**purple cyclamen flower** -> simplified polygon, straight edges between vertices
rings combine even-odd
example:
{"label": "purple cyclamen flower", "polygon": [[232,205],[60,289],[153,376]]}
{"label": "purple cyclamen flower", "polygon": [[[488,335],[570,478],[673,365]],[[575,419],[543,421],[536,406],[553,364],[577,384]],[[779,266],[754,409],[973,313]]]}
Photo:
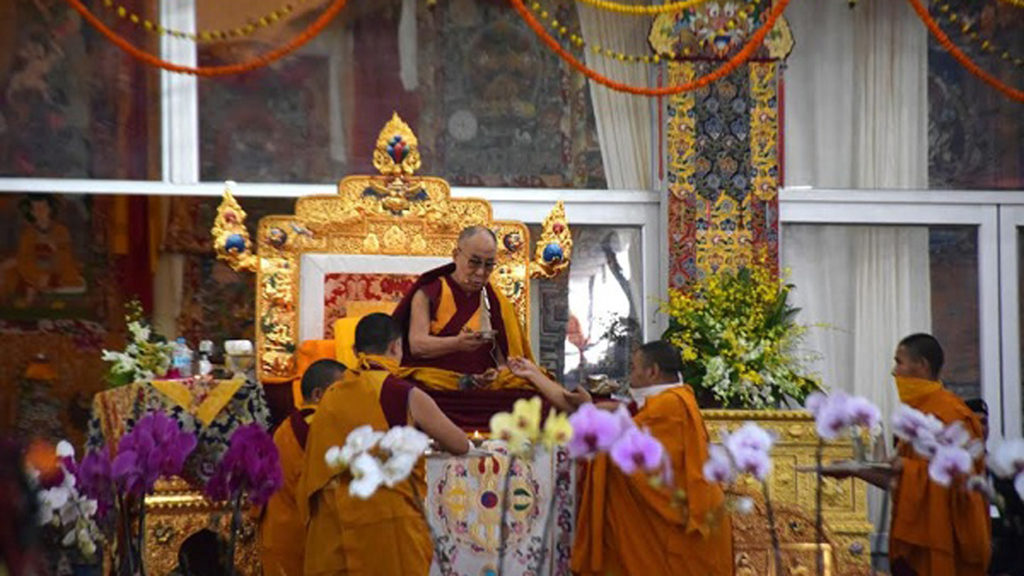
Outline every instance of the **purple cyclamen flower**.
{"label": "purple cyclamen flower", "polygon": [[972,464],[972,459],[968,451],[962,448],[951,446],[938,446],[928,466],[929,477],[940,486],[948,487],[955,477],[968,474],[971,470]]}
{"label": "purple cyclamen flower", "polygon": [[187,457],[195,448],[197,441],[194,434],[183,432],[176,421],[162,412],[151,412],[139,420],[128,434],[121,439],[118,448],[118,453],[111,465],[111,472],[117,489],[129,495],[138,497],[153,491],[157,479],[163,476],[172,476],[180,473]]}
{"label": "purple cyclamen flower", "polygon": [[205,492],[211,499],[221,501],[228,500],[244,491],[253,506],[262,506],[283,485],[283,480],[277,448],[269,434],[257,424],[250,424],[239,428],[232,434],[229,447],[222,456],[213,474],[205,486]]}
{"label": "purple cyclamen flower", "polygon": [[851,420],[851,416],[847,408],[845,399],[832,399],[824,404],[817,413],[815,420],[817,434],[823,439],[828,440],[834,440],[845,430],[849,427]]}
{"label": "purple cyclamen flower", "polygon": [[662,465],[664,456],[664,448],[661,443],[647,432],[634,427],[626,431],[611,447],[610,454],[612,460],[625,474],[631,474],[639,470],[646,472],[654,472]]}
{"label": "purple cyclamen flower", "polygon": [[592,404],[585,404],[568,418],[573,430],[572,438],[568,444],[569,452],[572,458],[591,457],[597,453],[608,450],[621,435],[624,423],[620,415],[601,410]]}
{"label": "purple cyclamen flower", "polygon": [[733,466],[727,451],[723,446],[713,444],[709,446],[709,457],[703,467],[703,474],[705,479],[711,482],[726,484],[731,483],[735,477]]}
{"label": "purple cyclamen flower", "polygon": [[111,462],[107,448],[104,444],[100,449],[87,452],[77,469],[76,478],[80,492],[87,497],[97,501],[97,517],[103,519],[114,504],[113,482],[111,472]]}

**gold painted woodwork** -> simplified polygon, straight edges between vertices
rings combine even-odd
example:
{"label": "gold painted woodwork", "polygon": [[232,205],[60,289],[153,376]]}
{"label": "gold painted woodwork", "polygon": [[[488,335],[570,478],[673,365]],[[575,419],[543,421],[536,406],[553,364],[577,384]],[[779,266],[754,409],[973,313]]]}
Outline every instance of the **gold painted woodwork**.
{"label": "gold painted woodwork", "polygon": [[[154,493],[146,497],[146,530],[144,548],[146,573],[152,576],[163,576],[169,574],[177,565],[179,548],[186,538],[201,529],[208,528],[220,534],[226,541],[230,534],[231,510],[228,505],[211,502],[181,478],[158,480]],[[240,533],[236,542],[235,563],[239,573],[245,575],[256,575],[261,573],[256,518],[254,514],[244,514]]]}
{"label": "gold painted woodwork", "polygon": [[[542,242],[560,244],[564,257],[558,262],[545,263],[540,256],[532,263],[529,256],[530,234],[523,222],[494,220],[490,203],[479,198],[451,198],[449,183],[440,178],[414,175],[421,165],[418,142],[410,128],[395,114],[380,133],[374,153],[374,164],[381,174],[348,176],[339,182],[337,195],[308,196],[297,199],[294,214],[265,216],[259,223],[253,249],[244,226],[245,214],[227,188],[212,232],[218,256],[236,269],[256,272],[256,349],[260,379],[266,381],[290,379],[294,374],[298,332],[299,291],[302,254],[388,255],[446,257],[452,255],[459,233],[467,226],[478,225],[490,228],[498,238],[498,258],[492,279],[514,306],[525,333],[529,333],[529,279],[534,276],[551,278],[569,266],[572,242],[562,203],[558,203],[543,224]],[[397,162],[387,147],[397,137],[410,151]],[[245,250],[227,250],[226,244],[233,233],[244,238]]]}
{"label": "gold painted woodwork", "polygon": [[[788,558],[784,566],[789,574],[814,574],[816,474],[795,471],[798,466],[814,466],[818,440],[812,416],[804,411],[706,410],[702,412],[712,442],[717,440],[721,431],[732,432],[750,420],[778,437],[773,450],[773,470],[768,480],[771,497],[776,509],[776,523],[780,530],[784,558]],[[874,528],[868,519],[866,484],[852,479],[825,479],[823,486],[823,514],[832,567],[830,573],[834,575],[860,574],[870,572],[870,534]],[[737,492],[754,498],[758,513],[749,515],[732,514],[733,522],[737,574],[775,575],[760,483],[744,476],[732,488]],[[853,458],[854,449],[851,441],[826,442],[823,454],[824,462]]]}

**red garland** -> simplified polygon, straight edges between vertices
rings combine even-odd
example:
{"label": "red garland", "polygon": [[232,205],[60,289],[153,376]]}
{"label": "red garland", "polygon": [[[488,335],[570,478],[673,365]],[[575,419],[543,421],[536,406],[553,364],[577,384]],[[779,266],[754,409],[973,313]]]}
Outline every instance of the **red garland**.
{"label": "red garland", "polygon": [[990,86],[1001,92],[1008,97],[1019,102],[1024,102],[1024,90],[1016,89],[1006,84],[983,70],[958,48],[952,42],[930,15],[926,7],[921,4],[920,0],[908,0],[913,8],[930,32],[944,49],[969,72]]}
{"label": "red garland", "polygon": [[619,83],[589,68],[564,49],[544,28],[527,9],[522,0],[510,0],[513,7],[539,38],[543,42],[571,66],[592,80],[617,91],[651,97],[673,95],[701,88],[726,76],[749,59],[760,46],[764,39],[788,4],[790,0],[778,0],[768,18],[743,47],[743,48],[719,68],[708,74],[682,85],[652,89]]}
{"label": "red garland", "polygon": [[265,66],[285,56],[301,47],[321,32],[346,5],[348,0],[336,0],[308,27],[284,45],[267,53],[237,64],[207,67],[188,67],[165,61],[138,48],[109,28],[79,0],[66,0],[88,22],[110,41],[133,57],[149,65],[173,72],[209,77],[237,74],[251,71]]}

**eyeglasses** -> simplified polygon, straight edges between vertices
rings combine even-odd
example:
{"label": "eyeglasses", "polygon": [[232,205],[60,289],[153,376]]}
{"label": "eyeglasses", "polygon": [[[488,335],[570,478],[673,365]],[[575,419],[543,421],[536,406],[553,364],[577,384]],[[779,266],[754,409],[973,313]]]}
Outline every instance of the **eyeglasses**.
{"label": "eyeglasses", "polygon": [[[484,271],[489,272],[493,271],[496,266],[496,262],[493,260],[483,260],[475,256],[468,256],[466,260],[470,269],[475,270],[484,269]],[[460,250],[459,250],[459,254],[466,254]]]}

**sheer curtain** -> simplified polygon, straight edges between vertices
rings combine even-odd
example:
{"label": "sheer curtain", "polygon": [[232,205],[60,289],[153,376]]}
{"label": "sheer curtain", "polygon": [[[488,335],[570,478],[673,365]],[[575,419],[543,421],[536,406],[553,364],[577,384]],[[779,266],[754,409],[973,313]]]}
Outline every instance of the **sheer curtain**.
{"label": "sheer curtain", "polygon": [[[797,43],[786,73],[785,153],[787,186],[804,185],[819,188],[927,188],[927,55],[926,32],[905,3],[888,0],[861,0],[852,11],[844,2],[795,2],[787,12]],[[811,330],[807,345],[822,354],[816,366],[827,386],[868,397],[882,409],[886,422],[897,401],[890,373],[894,348],[903,335],[931,329],[928,235],[927,227],[791,226],[783,227],[783,263],[792,270],[795,304],[801,308],[801,322],[822,325]],[[875,514],[879,514],[884,495],[873,490],[868,501]],[[877,551],[887,543],[883,533],[872,546]]]}
{"label": "sheer curtain", "polygon": [[[635,189],[648,190],[652,188],[652,150],[653,124],[651,105],[647,98],[615,92],[590,80],[590,91],[606,179],[610,189]],[[649,51],[647,36],[650,23],[649,19],[627,17],[577,3],[582,36],[588,46],[598,45],[616,51],[633,54],[643,54]],[[633,85],[646,85],[648,81],[646,66],[614,60],[586,50],[586,64],[599,73]]]}

